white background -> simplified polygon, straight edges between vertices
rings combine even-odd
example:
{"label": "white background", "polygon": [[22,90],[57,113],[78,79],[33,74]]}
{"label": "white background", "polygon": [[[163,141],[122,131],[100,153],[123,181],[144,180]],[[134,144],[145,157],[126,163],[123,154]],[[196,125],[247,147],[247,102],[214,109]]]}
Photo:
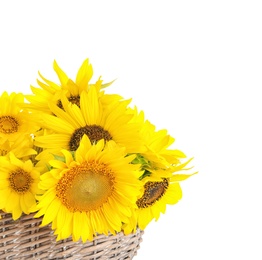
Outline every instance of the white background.
{"label": "white background", "polygon": [[213,259],[262,259],[262,242],[261,139],[262,129],[260,125],[262,117],[261,93],[262,79],[262,9],[258,1],[222,1],[111,1],[10,1],[0,1],[0,90],[28,92],[30,84],[35,86],[38,70],[47,78],[58,81],[52,69],[52,63],[55,58],[59,65],[74,79],[77,71],[83,60],[89,57],[94,69],[94,81],[101,75],[106,82],[118,78],[110,88],[110,92],[120,94],[126,98],[133,98],[133,103],[145,112],[148,119],[160,129],[165,128],[176,138],[175,148],[181,149],[190,157],[195,157],[192,164],[199,173],[182,183],[183,198],[176,206],[169,206],[158,222],[152,222],[146,230],[136,260],[157,259],[170,260]]}

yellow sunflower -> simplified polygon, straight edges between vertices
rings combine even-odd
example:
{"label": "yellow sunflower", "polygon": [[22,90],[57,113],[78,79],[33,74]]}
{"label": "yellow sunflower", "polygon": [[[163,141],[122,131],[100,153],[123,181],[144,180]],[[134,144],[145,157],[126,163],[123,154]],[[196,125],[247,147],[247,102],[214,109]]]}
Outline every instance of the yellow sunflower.
{"label": "yellow sunflower", "polygon": [[25,158],[36,155],[37,153],[33,148],[33,138],[30,136],[20,136],[13,142],[6,140],[0,147],[0,156],[5,156],[12,152],[16,157],[21,159],[22,157],[25,161]]}
{"label": "yellow sunflower", "polygon": [[88,92],[84,91],[81,93],[80,100],[80,107],[67,101],[66,99],[62,99],[64,109],[60,109],[58,106],[50,104],[50,109],[54,115],[42,114],[43,127],[52,130],[53,134],[37,137],[35,144],[40,147],[48,149],[57,149],[59,152],[62,148],[71,151],[75,151],[78,147],[81,139],[84,134],[88,136],[92,143],[94,143],[102,139],[106,141],[114,140],[118,144],[126,148],[128,153],[133,152],[138,152],[143,150],[143,145],[139,136],[139,125],[135,123],[129,123],[133,116],[126,112],[127,110],[128,101],[123,101],[115,102],[111,105],[107,107],[103,107],[99,99],[97,90],[92,86]]}
{"label": "yellow sunflower", "polygon": [[[48,103],[52,102],[62,108],[61,96],[65,94],[69,102],[79,105],[80,103],[80,95],[83,91],[87,91],[91,86],[95,86],[99,90],[108,86],[113,82],[102,84],[101,78],[98,79],[95,84],[89,83],[93,75],[93,69],[87,58],[81,66],[78,71],[75,81],[69,78],[66,74],[58,65],[54,60],[53,67],[59,79],[60,83],[61,84],[57,84],[45,78],[39,73],[39,75],[42,80],[43,81],[37,80],[37,82],[40,88],[35,87],[31,86],[31,89],[34,95],[26,95],[27,100],[31,103],[27,106],[35,110],[47,113],[50,113]],[[121,97],[117,95],[108,95],[107,99],[108,98],[113,99],[120,99]]]}
{"label": "yellow sunflower", "polygon": [[100,140],[96,145],[92,145],[86,134],[82,139],[79,148],[73,153],[63,149],[64,160],[53,160],[49,162],[53,168],[41,176],[40,189],[44,191],[43,195],[39,197],[38,212],[35,217],[43,216],[43,225],[51,223],[58,240],[68,238],[71,234],[74,241],[81,239],[84,243],[87,240],[92,240],[97,233],[108,235],[108,232],[115,233],[121,231],[122,223],[127,221],[131,216],[131,208],[136,206],[136,201],[140,193],[141,182],[137,180],[141,173],[139,170],[139,165],[130,164],[135,156],[126,156],[125,149],[118,146],[111,140],[105,144],[104,140]]}
{"label": "yellow sunflower", "polygon": [[128,112],[134,113],[134,117],[133,117],[132,121],[140,124],[140,134],[144,144],[146,148],[143,152],[138,155],[138,160],[139,160],[144,162],[144,168],[150,171],[156,169],[160,169],[167,170],[171,165],[175,165],[179,164],[182,158],[186,158],[186,155],[181,151],[177,149],[170,149],[171,145],[174,143],[175,139],[169,135],[165,129],[159,130],[157,131],[155,126],[147,119],[146,121],[142,110],[139,114],[135,108],[132,112],[131,108]]}
{"label": "yellow sunflower", "polygon": [[23,94],[17,93],[11,93],[9,96],[7,92],[4,92],[0,97],[0,105],[1,103],[0,110],[0,144],[6,143],[8,141],[15,142],[20,136],[24,135],[28,136],[38,129],[38,126],[33,122],[31,114],[28,111],[21,109],[21,106],[24,102],[24,98]]}
{"label": "yellow sunflower", "polygon": [[133,207],[133,212],[131,217],[128,223],[124,224],[123,227],[125,234],[128,234],[135,231],[137,227],[144,230],[149,223],[154,219],[157,221],[161,213],[165,213],[166,209],[166,205],[170,204],[171,205],[176,204],[182,197],[182,191],[180,187],[179,181],[185,180],[192,175],[179,174],[173,175],[167,178],[159,178],[159,174],[155,173],[149,177],[145,177],[142,181],[143,185],[143,189],[142,196],[136,201],[137,209]]}
{"label": "yellow sunflower", "polygon": [[30,160],[24,161],[17,159],[13,153],[10,153],[9,156],[0,157],[0,209],[8,213],[12,213],[12,216],[14,220],[18,219],[22,213],[29,214],[35,210],[36,202],[35,196],[38,191],[38,184],[40,176],[40,169],[33,166],[33,164]]}

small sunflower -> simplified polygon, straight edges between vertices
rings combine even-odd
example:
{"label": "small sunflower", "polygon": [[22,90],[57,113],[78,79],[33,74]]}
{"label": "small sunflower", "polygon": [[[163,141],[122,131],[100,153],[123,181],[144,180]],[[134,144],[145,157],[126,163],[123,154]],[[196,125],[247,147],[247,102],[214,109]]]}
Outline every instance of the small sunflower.
{"label": "small sunflower", "polygon": [[0,147],[0,156],[5,156],[9,154],[11,152],[18,158],[23,158],[24,161],[26,159],[24,158],[29,158],[30,156],[34,156],[38,153],[33,149],[33,138],[30,136],[20,136],[13,142],[6,140]]}
{"label": "small sunflower", "polygon": [[138,208],[133,208],[133,212],[131,217],[127,224],[124,224],[123,229],[126,235],[136,230],[137,227],[144,230],[149,223],[154,219],[157,221],[159,218],[161,213],[165,213],[166,209],[166,205],[172,205],[177,203],[182,197],[182,191],[179,182],[186,179],[192,175],[179,174],[166,178],[159,178],[159,174],[156,174],[149,177],[145,177],[142,181],[143,185],[143,190],[142,195],[136,202]]}
{"label": "small sunflower", "polygon": [[121,231],[122,223],[127,221],[131,216],[131,208],[136,206],[136,201],[140,193],[141,183],[137,178],[142,174],[139,170],[139,165],[130,164],[135,156],[126,156],[124,149],[119,147],[112,140],[105,144],[104,140],[100,140],[96,145],[92,145],[86,134],[82,139],[79,148],[73,153],[63,149],[64,160],[51,160],[50,163],[52,169],[41,176],[40,189],[44,191],[43,195],[39,197],[38,212],[35,217],[43,216],[43,226],[52,222],[52,227],[57,235],[57,239],[64,239],[72,235],[74,242],[81,238],[84,243],[87,240],[92,240],[97,233],[108,235],[108,232],[115,233]]}
{"label": "small sunflower", "polygon": [[14,220],[18,219],[23,213],[28,214],[35,210],[36,202],[35,196],[38,191],[38,183],[40,179],[40,169],[35,167],[30,160],[24,161],[17,159],[13,153],[10,153],[9,156],[0,157],[0,209],[8,213],[12,213],[12,216]]}
{"label": "small sunflower", "polygon": [[[82,64],[78,71],[75,81],[69,78],[66,74],[58,65],[54,60],[53,67],[59,79],[60,84],[55,83],[45,78],[39,73],[39,75],[42,80],[43,81],[37,80],[37,82],[40,88],[35,87],[31,86],[31,89],[34,95],[26,95],[27,100],[31,103],[27,106],[33,110],[42,111],[40,112],[50,113],[48,103],[52,102],[52,103],[57,105],[58,107],[63,108],[61,100],[62,95],[66,95],[68,101],[79,106],[80,102],[80,94],[84,91],[88,91],[91,86],[95,86],[99,90],[108,86],[113,82],[102,84],[101,78],[98,79],[95,84],[91,84],[90,81],[93,75],[93,69],[87,58]],[[121,99],[121,97],[117,95],[108,95],[108,98],[115,99]]]}
{"label": "small sunflower", "polygon": [[17,93],[11,93],[9,96],[7,92],[3,92],[3,93],[0,97],[0,102],[1,106],[0,109],[0,145],[8,141],[14,142],[18,138],[23,135],[27,135],[28,136],[38,129],[38,126],[33,122],[31,114],[27,111],[20,108],[24,102],[24,98],[23,94]]}
{"label": "small sunflower", "polygon": [[186,155],[181,151],[177,149],[170,149],[171,145],[174,143],[175,139],[169,135],[165,129],[159,130],[157,131],[155,126],[147,119],[146,121],[142,110],[139,114],[136,109],[133,110],[134,116],[132,120],[140,125],[140,135],[146,148],[145,150],[138,155],[138,160],[143,160],[144,164],[144,168],[150,171],[152,170],[159,169],[167,170],[172,165],[176,165],[180,163],[182,158],[186,158]]}
{"label": "small sunflower", "polygon": [[133,213],[128,223],[123,225],[124,232],[127,234],[136,230],[137,226],[141,229],[145,229],[146,227],[153,219],[158,220],[161,213],[165,213],[166,205],[176,203],[182,198],[182,193],[179,182],[186,179],[192,175],[181,174],[179,173],[191,169],[186,167],[192,159],[187,160],[186,162],[182,163],[182,159],[186,158],[184,153],[176,149],[169,149],[174,142],[174,138],[167,134],[166,130],[157,131],[154,125],[147,120],[145,120],[143,112],[138,113],[135,109],[133,112],[135,114],[133,121],[138,122],[141,126],[140,134],[146,148],[146,150],[136,155],[136,157],[133,161],[134,164],[139,163],[143,171],[143,175],[139,178],[143,184],[143,190],[142,194],[137,201],[137,209],[133,209]]}
{"label": "small sunflower", "polygon": [[102,139],[106,141],[114,140],[118,144],[126,148],[128,153],[133,152],[138,152],[143,150],[143,145],[139,136],[139,125],[135,123],[130,122],[133,116],[127,113],[127,106],[130,101],[119,101],[114,103],[107,107],[102,107],[97,90],[91,86],[88,92],[84,91],[81,93],[80,100],[80,107],[67,101],[66,99],[62,99],[64,109],[61,109],[57,106],[50,104],[50,109],[54,115],[42,114],[43,128],[50,129],[54,133],[44,136],[36,137],[36,145],[46,149],[56,149],[59,151],[62,149],[66,149],[70,151],[75,151],[78,147],[82,137],[85,133],[88,136],[92,143],[94,143]]}

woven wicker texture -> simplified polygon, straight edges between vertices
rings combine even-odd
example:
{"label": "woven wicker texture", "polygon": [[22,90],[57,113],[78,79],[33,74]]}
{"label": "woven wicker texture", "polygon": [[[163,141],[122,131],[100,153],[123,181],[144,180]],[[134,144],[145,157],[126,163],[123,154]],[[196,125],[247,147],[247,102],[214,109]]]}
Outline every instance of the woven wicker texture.
{"label": "woven wicker texture", "polygon": [[110,259],[121,260],[132,259],[136,254],[142,239],[143,231],[138,229],[136,233],[126,236],[122,233],[118,233],[116,236],[108,235],[110,236],[100,235],[98,236],[91,242],[82,243],[81,241],[73,242],[70,238],[56,242],[56,237],[50,227],[51,226],[39,227],[42,219],[34,219],[32,214],[22,216],[18,221],[13,221],[11,214],[0,212],[2,219],[0,219],[0,260],[4,259],[8,260],[15,259],[23,260],[32,259],[72,259],[76,260],[80,259],[93,260],[102,260]]}

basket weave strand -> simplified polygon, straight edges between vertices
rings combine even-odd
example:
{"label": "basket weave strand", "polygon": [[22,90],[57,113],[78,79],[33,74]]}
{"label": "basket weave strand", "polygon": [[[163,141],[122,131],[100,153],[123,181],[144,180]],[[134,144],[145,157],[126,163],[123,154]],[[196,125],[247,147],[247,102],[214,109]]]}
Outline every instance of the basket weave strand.
{"label": "basket weave strand", "polygon": [[107,236],[103,235],[99,235],[91,242],[82,243],[81,241],[73,242],[71,238],[59,241],[56,241],[56,237],[49,226],[40,227],[42,219],[41,218],[37,219],[33,218],[33,214],[28,215],[24,215],[18,220],[14,221],[11,214],[0,212],[2,219],[0,219],[0,259],[6,260],[17,259],[21,260],[32,259],[69,259],[76,260],[80,259],[91,260],[106,260],[108,259],[123,260],[133,259],[136,254],[142,239],[143,231],[138,229],[136,233],[126,236],[121,232],[114,236],[112,235]]}

